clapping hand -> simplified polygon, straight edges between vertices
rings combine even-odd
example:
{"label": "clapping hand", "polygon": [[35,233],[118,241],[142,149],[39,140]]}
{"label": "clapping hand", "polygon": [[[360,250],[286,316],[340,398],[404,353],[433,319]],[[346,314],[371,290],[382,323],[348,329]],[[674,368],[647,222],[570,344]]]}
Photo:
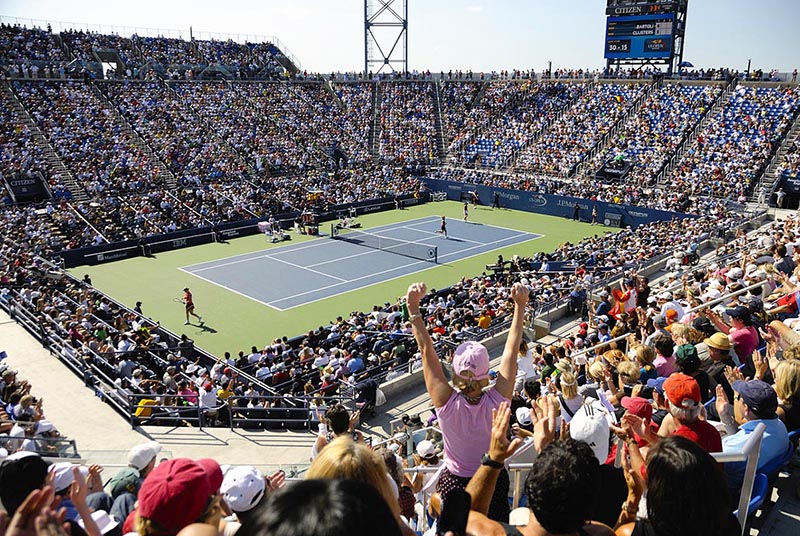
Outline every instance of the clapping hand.
{"label": "clapping hand", "polygon": [[622,466],[624,475],[628,489],[628,502],[634,502],[641,498],[644,492],[646,485],[644,479],[640,473],[632,467],[627,455],[622,455]]}
{"label": "clapping hand", "polygon": [[534,429],[534,445],[537,452],[541,452],[541,450],[554,440],[556,432],[556,422],[558,411],[557,407],[549,396],[546,395],[540,398],[543,408],[539,407],[538,403],[533,403],[531,411],[531,419]]}
{"label": "clapping hand", "polygon": [[488,453],[490,458],[497,462],[502,463],[512,455],[523,442],[519,437],[509,441],[507,433],[510,419],[510,404],[507,402],[502,402],[498,408],[492,410],[493,417],[491,439]]}
{"label": "clapping hand", "polygon": [[745,379],[741,371],[738,367],[727,366],[724,373],[726,378],[731,385],[736,381],[744,381]]}
{"label": "clapping hand", "polygon": [[756,375],[757,379],[763,380],[766,374],[769,369],[769,361],[766,356],[767,355],[762,355],[760,351],[757,348],[752,355],[752,359],[755,367]]}
{"label": "clapping hand", "polygon": [[8,514],[0,511],[0,533],[9,536],[66,536],[70,534],[68,523],[63,523],[66,510],[62,508],[56,513],[51,506],[54,500],[54,488],[49,484],[40,489],[32,491],[17,509],[13,517],[9,518]]}
{"label": "clapping hand", "polygon": [[730,402],[725,391],[721,385],[717,384],[715,391],[716,399],[715,404],[715,408],[717,411],[718,416],[722,419],[723,415],[727,412]]}

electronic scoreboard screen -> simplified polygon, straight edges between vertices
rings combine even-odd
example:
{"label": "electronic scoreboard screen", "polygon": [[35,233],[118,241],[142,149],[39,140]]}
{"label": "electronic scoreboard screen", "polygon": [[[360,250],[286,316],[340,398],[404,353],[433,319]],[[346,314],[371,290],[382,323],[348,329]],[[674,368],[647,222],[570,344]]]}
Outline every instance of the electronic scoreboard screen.
{"label": "electronic scoreboard screen", "polygon": [[674,13],[648,15],[612,17],[607,18],[605,49],[605,59],[629,59],[670,58],[672,48]]}

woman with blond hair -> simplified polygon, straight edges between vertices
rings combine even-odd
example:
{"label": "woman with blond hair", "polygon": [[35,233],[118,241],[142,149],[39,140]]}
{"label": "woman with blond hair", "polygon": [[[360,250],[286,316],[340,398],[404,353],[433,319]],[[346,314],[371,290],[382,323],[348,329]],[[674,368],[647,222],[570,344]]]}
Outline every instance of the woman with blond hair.
{"label": "woman with blond hair", "polygon": [[[442,432],[445,466],[437,483],[437,490],[445,499],[451,490],[465,489],[470,479],[483,463],[498,467],[497,463],[485,457],[491,443],[493,413],[503,401],[511,401],[517,373],[517,357],[522,337],[525,309],[530,297],[528,288],[517,282],[503,296],[506,307],[513,310],[512,321],[493,386],[490,386],[490,356],[486,347],[474,341],[463,342],[454,350],[452,361],[452,386],[448,381],[426,325],[420,302],[429,295],[425,283],[415,283],[409,287],[406,299],[408,314],[414,336],[422,355],[423,373],[427,391],[436,410],[440,428]],[[502,468],[489,509],[489,518],[507,521],[509,513],[508,493],[509,481],[508,472]]]}
{"label": "woman with blond hair", "polygon": [[363,444],[357,443],[346,437],[338,437],[329,443],[317,456],[306,473],[306,479],[356,480],[371,485],[385,501],[391,510],[404,534],[412,535],[415,533],[400,519],[400,505],[385,464],[383,458],[379,454]]}
{"label": "woman with blond hair", "polygon": [[789,432],[800,429],[800,361],[796,360],[781,361],[775,368],[774,373],[775,382],[774,387],[777,394],[779,401],[777,412],[778,417],[783,421],[786,427]]}
{"label": "woman with blond hair", "polygon": [[655,380],[658,376],[655,366],[653,365],[653,361],[655,358],[655,352],[651,347],[641,344],[635,346],[631,348],[630,356],[635,359],[636,363],[640,368],[640,374],[639,383],[645,383],[651,379]]}
{"label": "woman with blond hair", "polygon": [[560,374],[557,379],[557,385],[560,391],[558,397],[562,419],[569,424],[572,418],[583,403],[583,398],[578,393],[577,379],[575,375],[572,371],[565,371]]}

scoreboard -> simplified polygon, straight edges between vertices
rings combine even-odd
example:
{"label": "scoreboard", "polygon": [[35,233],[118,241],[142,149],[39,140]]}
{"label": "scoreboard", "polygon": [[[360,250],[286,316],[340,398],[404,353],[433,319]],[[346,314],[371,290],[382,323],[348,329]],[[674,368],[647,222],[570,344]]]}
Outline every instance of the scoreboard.
{"label": "scoreboard", "polygon": [[647,15],[607,17],[605,48],[605,59],[669,59],[672,54],[673,28],[676,19],[674,13],[664,13]]}

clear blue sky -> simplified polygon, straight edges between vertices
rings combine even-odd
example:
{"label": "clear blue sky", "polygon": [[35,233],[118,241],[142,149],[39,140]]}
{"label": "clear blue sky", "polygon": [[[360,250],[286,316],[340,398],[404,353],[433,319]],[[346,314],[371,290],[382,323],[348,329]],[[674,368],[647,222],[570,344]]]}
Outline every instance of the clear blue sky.
{"label": "clear blue sky", "polygon": [[[542,70],[551,60],[554,67],[602,67],[605,0],[409,0],[409,68],[438,70],[456,68],[484,71],[517,68]],[[91,0],[1,0],[0,14],[23,18],[122,26],[176,29],[188,38],[189,26],[205,31],[276,36],[296,55],[304,68],[315,71],[363,69],[363,0],[243,0],[223,2],[172,0],[103,1]],[[697,66],[730,66],[744,70],[750,57],[755,68],[789,71],[800,66],[800,0],[690,0],[684,58]]]}

